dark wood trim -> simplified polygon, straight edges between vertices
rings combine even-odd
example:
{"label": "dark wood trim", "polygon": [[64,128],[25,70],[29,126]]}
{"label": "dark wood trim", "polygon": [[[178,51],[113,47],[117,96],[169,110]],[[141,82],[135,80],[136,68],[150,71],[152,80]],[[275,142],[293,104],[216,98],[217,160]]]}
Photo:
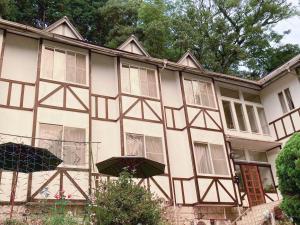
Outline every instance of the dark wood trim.
{"label": "dark wood trim", "polygon": [[11,95],[12,91],[12,82],[9,82],[8,91],[7,97],[7,101],[6,105],[9,106],[10,106]]}
{"label": "dark wood trim", "polygon": [[[161,123],[162,121],[162,119],[155,111],[150,105],[147,101],[146,99],[142,98],[142,102],[143,102],[147,105],[150,110],[157,118]],[[163,110],[163,107],[160,109]],[[161,101],[160,104],[162,104]],[[163,113],[163,111],[160,112]]]}
{"label": "dark wood trim", "polygon": [[185,196],[184,191],[183,180],[180,180],[181,187],[182,199],[184,205],[185,203]]}
{"label": "dark wood trim", "polygon": [[123,114],[122,97],[121,94],[122,93],[121,86],[121,67],[120,56],[117,56],[117,69],[118,87],[118,96],[120,96],[119,99],[119,111],[120,129],[120,133],[121,151],[121,156],[124,156],[125,154],[124,136],[123,118],[124,117]]}
{"label": "dark wood trim", "polygon": [[123,96],[127,97],[140,98],[138,99],[142,98],[146,100],[154,101],[156,102],[160,102],[160,99],[148,97],[146,96],[142,96],[131,94],[125,93],[124,94],[121,90],[120,95]]}
{"label": "dark wood trim", "polygon": [[214,183],[215,185],[215,179],[212,179],[211,182],[203,194],[200,201],[203,202],[206,196],[211,188]]}
{"label": "dark wood trim", "polygon": [[[137,99],[123,112],[122,113],[124,117],[132,108],[133,108],[142,100],[139,98]],[[120,100],[122,98],[121,96]]]}
{"label": "dark wood trim", "polygon": [[193,126],[192,125],[197,118],[198,118],[202,111],[203,113],[203,111],[201,108],[198,112],[189,123],[189,126]]}
{"label": "dark wood trim", "polygon": [[40,78],[40,82],[43,82],[56,84],[64,86],[68,86],[77,88],[81,88],[84,89],[89,90],[89,86],[85,85],[76,84],[72,83],[69,83],[61,81],[52,80],[43,78]]}
{"label": "dark wood trim", "polygon": [[[150,179],[157,187],[163,194],[167,199],[171,200],[172,199],[163,189],[153,177],[150,177]],[[171,195],[172,197],[172,193],[170,193]]]}
{"label": "dark wood trim", "polygon": [[109,122],[116,122],[120,119],[119,118],[115,119],[108,119],[100,118],[92,117],[92,120],[104,121]]}
{"label": "dark wood trim", "polygon": [[[66,89],[68,89],[78,101],[84,108],[85,110],[89,111],[88,105],[87,107],[85,104],[78,96],[69,86],[66,86]],[[89,96],[91,96],[90,93]]]}
{"label": "dark wood trim", "polygon": [[[234,202],[238,200],[231,195],[231,194],[226,188],[220,181],[221,180],[216,180],[216,184],[219,183],[219,184],[229,196]],[[235,189],[234,185],[233,188],[234,189]]]}
{"label": "dark wood trim", "polygon": [[43,39],[40,39],[39,42],[38,58],[37,67],[36,81],[35,92],[35,100],[33,110],[33,119],[32,136],[31,145],[34,146],[35,146],[35,141],[37,125],[38,104],[39,92],[40,79],[41,71],[41,62],[43,43]]}
{"label": "dark wood trim", "polygon": [[281,120],[290,115],[297,112],[297,111],[300,112],[300,107],[298,108],[297,108],[285,114],[274,120],[270,122],[269,123],[270,126],[272,124],[279,121],[280,120]]}
{"label": "dark wood trim", "polygon": [[197,202],[201,202],[200,193],[198,180],[196,176],[197,176],[196,164],[195,159],[193,147],[193,143],[191,133],[190,127],[188,127],[189,121],[187,106],[186,101],[184,86],[183,81],[183,77],[182,72],[179,72],[180,80],[180,84],[182,97],[184,109],[185,118],[187,126],[187,130],[189,145],[191,157],[193,170],[195,186],[196,190]]}
{"label": "dark wood trim", "polygon": [[76,109],[63,107],[57,106],[47,105],[41,104],[37,106],[44,108],[53,109],[67,111],[73,112],[84,113],[89,113],[89,111],[85,110]]}
{"label": "dark wood trim", "polygon": [[3,37],[1,49],[0,54],[0,77],[2,77],[2,70],[4,58],[4,54],[6,43],[7,30],[3,30]]}
{"label": "dark wood trim", "polygon": [[60,177],[59,188],[59,192],[61,196],[64,194],[63,181],[63,170],[60,170],[59,173]]}
{"label": "dark wood trim", "polygon": [[25,86],[23,83],[21,86],[21,92],[20,103],[19,104],[22,109],[24,102],[24,98]]}
{"label": "dark wood trim", "polygon": [[210,108],[202,106],[199,105],[199,106],[187,104],[187,108],[191,108],[198,109],[206,110],[215,112],[219,112],[219,109]]}
{"label": "dark wood trim", "polygon": [[215,120],[206,110],[204,110],[204,114],[206,114],[215,124],[220,130],[221,131],[223,131],[223,129]]}
{"label": "dark wood trim", "polygon": [[140,121],[144,122],[157,123],[162,124],[162,122],[160,121],[155,120],[147,119],[138,118],[129,116],[123,116],[123,119],[126,119]]}
{"label": "dark wood trim", "polygon": [[42,98],[38,101],[38,104],[40,104],[47,99],[52,95],[56,93],[63,88],[63,86],[59,86],[57,87]]}
{"label": "dark wood trim", "polygon": [[28,177],[27,192],[27,201],[30,201],[31,199],[32,184],[32,180],[33,176],[31,172],[30,174],[29,172]]}
{"label": "dark wood trim", "polygon": [[33,86],[34,88],[35,84],[35,83],[26,82],[15,80],[13,80],[5,78],[0,78],[0,81],[11,83],[19,84],[29,86]]}
{"label": "dark wood trim", "polygon": [[4,108],[16,110],[27,111],[33,111],[33,108],[29,108],[14,106],[9,106],[0,104],[0,108]]}
{"label": "dark wood trim", "polygon": [[88,196],[86,194],[76,182],[70,175],[66,170],[64,171],[63,172],[63,173],[71,182],[77,189],[85,198],[87,200],[88,200]]}
{"label": "dark wood trim", "polygon": [[[92,167],[93,163],[92,161],[93,151],[91,143],[92,141],[92,94],[92,62],[91,64],[92,58],[92,54],[90,49],[88,53],[89,67],[89,71],[88,75],[89,81],[89,90],[88,88],[89,94],[89,107],[85,109],[88,110],[89,114],[89,127],[88,129],[89,133],[88,140],[89,138],[89,143],[88,147],[89,149],[89,153],[88,157],[89,163],[88,167],[89,167],[88,171],[89,175],[89,181],[88,179],[89,184],[89,188],[88,191],[90,196],[92,193]],[[86,199],[88,199],[87,196]],[[74,184],[75,185],[76,181]]]}

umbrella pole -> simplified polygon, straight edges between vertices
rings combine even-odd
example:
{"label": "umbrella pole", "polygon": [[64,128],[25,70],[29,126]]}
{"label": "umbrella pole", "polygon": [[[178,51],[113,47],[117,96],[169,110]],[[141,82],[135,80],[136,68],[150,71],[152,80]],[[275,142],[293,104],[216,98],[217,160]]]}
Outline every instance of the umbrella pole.
{"label": "umbrella pole", "polygon": [[20,172],[16,171],[16,173],[15,178],[13,182],[13,186],[12,188],[10,202],[11,206],[10,215],[10,219],[12,219],[13,210],[14,206],[15,198],[16,189],[18,177],[18,173]]}

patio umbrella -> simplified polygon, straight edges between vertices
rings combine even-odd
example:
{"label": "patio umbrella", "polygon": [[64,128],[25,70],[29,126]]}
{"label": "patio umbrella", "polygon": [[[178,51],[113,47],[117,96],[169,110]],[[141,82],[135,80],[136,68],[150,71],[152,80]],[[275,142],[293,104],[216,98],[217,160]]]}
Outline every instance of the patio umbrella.
{"label": "patio umbrella", "polygon": [[27,173],[54,170],[63,161],[57,157],[49,151],[47,149],[35,147],[28,145],[9,142],[8,143],[0,144],[0,169],[10,171],[15,171],[16,173],[15,179],[12,187],[10,200],[11,204],[11,208],[10,217],[12,217],[12,215],[14,204],[16,188],[18,176],[18,172]]}
{"label": "patio umbrella", "polygon": [[153,176],[158,175],[164,174],[165,166],[164,164],[148,159],[144,157],[134,156],[123,156],[119,157],[113,157],[101,162],[97,163],[96,165],[98,169],[99,173],[118,177],[117,176],[123,171],[127,169],[134,177],[139,178],[148,178]]}

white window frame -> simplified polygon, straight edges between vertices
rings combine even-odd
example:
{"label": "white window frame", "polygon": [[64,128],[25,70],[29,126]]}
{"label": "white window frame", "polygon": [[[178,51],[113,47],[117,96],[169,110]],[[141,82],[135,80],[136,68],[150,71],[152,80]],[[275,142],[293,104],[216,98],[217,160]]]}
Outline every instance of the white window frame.
{"label": "white window frame", "polygon": [[[277,97],[282,111],[283,115],[287,114],[292,111],[295,110],[296,106],[295,108],[295,103],[292,97],[293,97],[292,95],[289,87],[287,87],[281,90],[281,91],[277,93]],[[285,91],[287,89],[288,89],[290,93],[294,106],[294,109],[290,109],[288,102],[288,101]],[[280,92],[283,96],[283,99],[285,106],[287,110],[288,111],[284,112],[282,107],[281,104],[279,97]]]}
{"label": "white window frame", "polygon": [[[49,123],[40,122],[39,125],[39,132],[40,130],[40,124],[43,124],[57,126],[61,126],[62,128],[62,140],[60,144],[61,149],[60,150],[60,157],[63,161],[64,146],[64,143],[65,127],[78,128],[80,127],[75,127],[67,126],[59,124],[55,124]],[[87,150],[86,145],[84,150],[85,152],[85,160],[82,165],[67,164],[64,162],[59,166],[57,167],[71,167],[82,168],[86,168],[88,167],[87,162],[88,164],[88,156],[89,152]],[[85,128],[79,128],[85,130],[85,141],[87,138],[87,129]],[[42,138],[38,140],[41,141],[43,138],[44,137],[40,137],[38,138]],[[51,141],[50,139],[49,141]],[[66,141],[68,141],[67,139]]]}
{"label": "white window frame", "polygon": [[[135,64],[129,63],[123,62],[125,63],[120,63],[121,79],[121,91],[122,93],[130,95],[135,96],[143,97],[156,100],[160,98],[159,95],[159,78],[156,70],[152,68],[141,66]],[[123,66],[127,66],[128,68],[133,67],[133,68],[137,68],[139,72],[139,73],[138,75],[140,80],[140,72],[141,69],[150,70],[154,71],[155,77],[156,93],[156,97],[151,96],[143,95],[140,93],[139,95],[126,91],[123,90],[122,77],[122,70]],[[131,81],[129,80],[130,85],[131,85]],[[129,78],[130,80],[130,76],[129,74]],[[140,89],[141,91],[141,88]]]}
{"label": "white window frame", "polygon": [[[211,143],[198,141],[194,141],[193,144],[193,152],[194,156],[196,156],[195,151],[195,144],[200,144],[207,145],[209,154],[209,160],[211,164],[213,172],[212,174],[206,173],[199,173],[196,165],[195,164],[196,168],[197,175],[210,176],[215,176],[230,177],[230,169],[227,154],[226,147],[224,145],[220,144]],[[216,175],[211,152],[211,146],[209,145],[219,145],[223,147],[223,152],[224,154],[227,167],[227,175],[221,174],[217,174]],[[195,160],[196,162],[196,159]]]}
{"label": "white window frame", "polygon": [[[216,94],[214,88],[214,84],[212,82],[202,79],[198,79],[187,77],[183,77],[183,84],[185,92],[185,100],[187,105],[189,105],[199,107],[211,109],[217,109]],[[187,93],[185,89],[185,81],[191,81],[192,83],[192,87],[193,97],[195,101],[194,83],[192,82],[198,82],[207,83],[211,85],[212,89],[213,100],[215,107],[207,106],[201,105],[203,104],[189,103],[186,94]]]}
{"label": "white window frame", "polygon": [[167,165],[166,164],[166,159],[164,147],[164,139],[162,137],[158,136],[148,135],[140,133],[126,132],[124,132],[125,148],[125,154],[126,156],[128,151],[127,146],[127,140],[126,136],[127,134],[138,135],[143,136],[143,142],[144,146],[143,147],[144,153],[144,157],[148,159],[150,159],[147,156],[147,152],[146,139],[145,141],[146,137],[147,136],[152,137],[161,138],[162,142],[162,150],[163,160],[163,164]]}
{"label": "white window frame", "polygon": [[[229,89],[233,89],[239,92],[239,95],[240,99],[237,99],[224,96],[222,96],[219,90],[220,102],[221,107],[222,105],[222,110],[223,118],[226,120],[224,111],[222,103],[223,100],[226,101],[230,102],[231,109],[234,123],[235,123],[235,129],[230,129],[227,127],[227,123],[225,123],[226,129],[230,131],[235,131],[243,133],[250,133],[258,135],[270,136],[271,134],[272,133],[266,134],[264,134],[262,129],[262,125],[259,118],[257,109],[260,108],[264,109],[264,107],[262,104],[248,101],[244,100],[243,94],[243,90],[239,89],[241,88],[236,88],[224,86],[220,86],[219,89],[220,91],[220,87],[228,88]],[[239,125],[236,112],[234,105],[234,103],[238,103],[242,105],[246,128],[246,131],[240,130]],[[258,132],[252,132],[250,123],[246,107],[247,105],[252,106],[254,109],[254,114],[256,121],[258,125]]]}
{"label": "white window frame", "polygon": [[[89,65],[88,59],[89,59],[87,54],[83,52],[78,51],[74,51],[66,48],[60,48],[49,45],[43,45],[41,61],[41,74],[40,78],[46,80],[51,80],[66,83],[82,86],[86,86],[85,87],[89,86],[89,78],[88,74],[89,72],[88,63]],[[54,53],[57,49],[57,51],[65,52],[66,55],[69,51],[69,53],[78,54],[84,55],[86,60],[86,69],[85,80],[85,84],[81,83],[74,82],[70,81],[67,81],[67,73],[61,78],[63,79],[54,79],[52,76],[52,79],[43,76],[43,74],[44,70],[43,65],[45,59],[44,57],[44,53],[46,48],[53,49]],[[53,69],[52,73],[54,73],[54,59],[53,62]],[[67,67],[67,63],[65,66]]]}

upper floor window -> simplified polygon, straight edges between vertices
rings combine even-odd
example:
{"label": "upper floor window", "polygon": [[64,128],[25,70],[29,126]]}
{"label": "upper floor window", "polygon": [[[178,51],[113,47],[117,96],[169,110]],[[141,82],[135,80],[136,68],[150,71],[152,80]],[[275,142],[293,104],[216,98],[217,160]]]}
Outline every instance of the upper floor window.
{"label": "upper floor window", "polygon": [[43,55],[43,67],[41,75],[44,78],[69,82],[81,84],[86,84],[86,55],[78,53],[47,47],[44,48]]}
{"label": "upper floor window", "polygon": [[250,131],[254,133],[260,133],[268,135],[270,134],[269,126],[266,118],[264,109],[261,103],[260,97],[258,94],[241,91],[236,89],[232,89],[220,87],[220,91],[225,119],[227,128],[228,129],[243,131]]}
{"label": "upper floor window", "polygon": [[289,88],[287,88],[282,91],[278,93],[278,95],[281,106],[283,113],[287,113],[289,111],[294,109],[295,108],[294,104]]}
{"label": "upper floor window", "polygon": [[123,92],[132,94],[136,95],[140,95],[144,96],[157,98],[157,82],[155,70],[137,67],[129,65],[122,65],[121,84]]}
{"label": "upper floor window", "polygon": [[79,128],[69,127],[58,125],[40,123],[39,128],[39,137],[41,138],[39,141],[39,147],[45,148],[47,149],[58,157],[62,159],[65,165],[75,165],[84,166],[86,163],[86,155],[85,138],[86,134],[85,133],[85,129]]}
{"label": "upper floor window", "polygon": [[211,83],[205,81],[195,80],[191,80],[185,79],[184,82],[186,96],[186,100],[188,104],[194,104],[203,106],[208,107],[215,108],[216,106],[215,102],[215,98],[212,85]]}
{"label": "upper floor window", "polygon": [[128,155],[145,157],[152,160],[162,163],[164,163],[164,158],[163,149],[162,138],[160,137],[146,136],[146,135],[130,133],[126,133],[126,154]]}
{"label": "upper floor window", "polygon": [[196,164],[197,172],[200,174],[210,174],[223,175],[227,175],[229,174],[225,151],[223,146],[221,145],[212,144],[198,143],[194,143],[194,148]]}

